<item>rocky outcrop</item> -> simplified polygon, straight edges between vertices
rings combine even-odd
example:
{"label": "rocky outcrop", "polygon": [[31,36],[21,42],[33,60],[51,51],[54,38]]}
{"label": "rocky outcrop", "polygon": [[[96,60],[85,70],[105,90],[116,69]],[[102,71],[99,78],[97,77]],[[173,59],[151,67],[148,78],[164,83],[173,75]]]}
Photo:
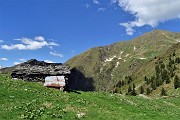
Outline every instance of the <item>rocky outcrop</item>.
{"label": "rocky outcrop", "polygon": [[18,65],[15,67],[11,74],[12,78],[22,79],[23,80],[28,81],[32,81],[39,82],[39,81],[43,82],[45,81],[45,77],[50,76],[65,76],[66,81],[67,80],[69,75],[70,75],[70,69],[69,67],[64,65],[61,63],[47,63],[43,61],[37,61],[36,59],[32,59],[28,61]]}

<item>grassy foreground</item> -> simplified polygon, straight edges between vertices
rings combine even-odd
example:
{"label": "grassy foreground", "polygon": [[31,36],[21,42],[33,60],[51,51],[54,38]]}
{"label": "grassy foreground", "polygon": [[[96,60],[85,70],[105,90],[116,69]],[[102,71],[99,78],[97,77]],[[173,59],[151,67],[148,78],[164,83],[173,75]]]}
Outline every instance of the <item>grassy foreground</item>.
{"label": "grassy foreground", "polygon": [[28,82],[11,80],[4,75],[0,75],[0,120],[9,120],[30,119],[35,120],[33,119],[44,120],[57,119],[57,120],[61,119],[68,120],[80,119],[91,120],[143,120],[147,119],[160,120],[178,120],[180,116],[180,95],[179,97],[180,90],[177,90],[177,96],[172,98],[163,98],[155,99],[145,98],[138,96],[135,97],[131,96],[126,96],[114,94],[107,93],[91,92],[80,92],[80,94],[74,92],[68,93],[64,93],[59,91],[55,89],[46,88],[40,83],[32,83]]}

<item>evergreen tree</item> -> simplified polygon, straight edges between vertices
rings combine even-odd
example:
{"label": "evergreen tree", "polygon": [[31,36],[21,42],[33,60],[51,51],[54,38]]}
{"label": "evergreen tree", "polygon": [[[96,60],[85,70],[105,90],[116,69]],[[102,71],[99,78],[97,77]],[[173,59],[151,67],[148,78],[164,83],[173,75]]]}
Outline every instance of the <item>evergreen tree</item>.
{"label": "evergreen tree", "polygon": [[157,66],[156,64],[155,69],[156,74],[159,74],[160,73],[160,69],[158,64]]}
{"label": "evergreen tree", "polygon": [[155,79],[151,84],[152,89],[155,90],[157,87]]}
{"label": "evergreen tree", "polygon": [[170,55],[169,59],[169,63],[168,66],[171,67],[172,67],[172,60]]}
{"label": "evergreen tree", "polygon": [[176,75],[174,79],[174,88],[176,89],[180,87],[180,80],[178,76]]}
{"label": "evergreen tree", "polygon": [[150,83],[151,83],[156,79],[154,75],[152,75],[151,78]]}
{"label": "evergreen tree", "polygon": [[156,79],[160,79],[161,77],[160,76],[161,74],[157,72],[156,73]]}
{"label": "evergreen tree", "polygon": [[128,76],[128,83],[129,85],[132,81],[132,80],[131,76]]}
{"label": "evergreen tree", "polygon": [[113,92],[114,93],[118,93],[118,88],[116,86]]}
{"label": "evergreen tree", "polygon": [[177,69],[176,65],[174,64],[172,68],[173,72]]}
{"label": "evergreen tree", "polygon": [[133,88],[131,95],[136,96],[137,94],[135,89]]}
{"label": "evergreen tree", "polygon": [[132,89],[131,85],[129,85],[128,89],[128,93],[129,95],[132,91]]}
{"label": "evergreen tree", "polygon": [[166,84],[169,84],[171,82],[169,77],[167,80],[166,78]]}
{"label": "evergreen tree", "polygon": [[128,94],[135,96],[137,95],[135,88],[135,84],[133,82],[133,88],[131,92]]}
{"label": "evergreen tree", "polygon": [[165,87],[162,87],[161,94],[161,96],[167,96],[166,92],[164,88]]}
{"label": "evergreen tree", "polygon": [[151,92],[150,88],[148,87],[146,91],[146,93],[148,96]]}
{"label": "evergreen tree", "polygon": [[121,83],[123,87],[125,84],[123,79]]}
{"label": "evergreen tree", "polygon": [[173,56],[176,56],[176,54],[177,53],[173,52]]}
{"label": "evergreen tree", "polygon": [[155,90],[157,86],[156,78],[153,76],[151,78],[151,86],[153,90]]}
{"label": "evergreen tree", "polygon": [[159,79],[159,86],[163,84],[163,80],[161,79]]}
{"label": "evergreen tree", "polygon": [[132,81],[131,75],[130,77],[129,75],[129,80]]}
{"label": "evergreen tree", "polygon": [[148,78],[146,76],[145,75],[144,80],[146,83]]}
{"label": "evergreen tree", "polygon": [[120,88],[122,84],[121,81],[118,81],[117,85],[115,86],[119,88]]}
{"label": "evergreen tree", "polygon": [[172,69],[170,73],[171,77],[174,77],[175,75],[175,73],[173,71]]}
{"label": "evergreen tree", "polygon": [[136,87],[134,83],[133,84],[133,89],[135,89],[135,87]]}
{"label": "evergreen tree", "polygon": [[175,62],[175,63],[179,64],[180,62],[180,58],[178,57],[176,57]]}
{"label": "evergreen tree", "polygon": [[163,63],[162,62],[160,66],[162,70],[165,69],[165,64]]}
{"label": "evergreen tree", "polygon": [[156,83],[157,87],[160,86],[161,79],[156,79]]}
{"label": "evergreen tree", "polygon": [[150,79],[146,76],[145,75],[144,80],[146,83],[146,84],[150,84]]}
{"label": "evergreen tree", "polygon": [[167,82],[165,83],[169,83],[170,82],[169,75],[168,71],[165,69],[164,71],[163,69],[162,76],[162,80],[165,81]]}
{"label": "evergreen tree", "polygon": [[144,93],[144,89],[142,85],[140,88],[140,94],[143,94]]}

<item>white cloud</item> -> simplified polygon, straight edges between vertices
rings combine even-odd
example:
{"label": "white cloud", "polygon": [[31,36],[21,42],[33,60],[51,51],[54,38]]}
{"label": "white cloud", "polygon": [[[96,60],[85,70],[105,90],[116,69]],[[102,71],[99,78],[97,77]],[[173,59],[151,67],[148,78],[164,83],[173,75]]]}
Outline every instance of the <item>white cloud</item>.
{"label": "white cloud", "polygon": [[5,58],[0,58],[1,61],[7,61],[9,59]]}
{"label": "white cloud", "polygon": [[23,58],[20,58],[19,61],[21,62],[16,62],[12,63],[15,65],[22,64],[20,63],[27,61]]}
{"label": "white cloud", "polygon": [[25,61],[25,59],[21,58],[20,57],[19,61]]}
{"label": "white cloud", "polygon": [[41,41],[45,41],[45,38],[42,36],[37,36],[33,39]]}
{"label": "white cloud", "polygon": [[103,12],[107,9],[105,8],[98,8],[98,12],[102,11]]}
{"label": "white cloud", "polygon": [[99,4],[101,3],[97,0],[93,0],[93,3],[95,4]]}
{"label": "white cloud", "polygon": [[0,43],[3,43],[5,41],[1,40],[0,39]]}
{"label": "white cloud", "polygon": [[48,60],[44,60],[44,62],[49,63],[55,63],[55,62]]}
{"label": "white cloud", "polygon": [[21,63],[22,62],[15,62],[12,64],[17,65]]}
{"label": "white cloud", "polygon": [[46,45],[51,46],[58,46],[60,45],[54,42],[50,42]]}
{"label": "white cloud", "polygon": [[21,50],[26,49],[26,46],[22,44],[17,44],[9,46],[7,45],[1,45],[1,48],[4,49],[8,50],[17,49]]}
{"label": "white cloud", "polygon": [[154,27],[158,25],[160,23],[165,21],[174,19],[178,18],[179,19],[180,14],[180,10],[179,8],[180,4],[180,0],[172,0],[174,1],[166,0],[141,0],[143,1],[137,0],[111,0],[112,3],[118,3],[119,6],[122,7],[124,11],[128,12],[133,15],[134,15],[135,19],[134,21],[130,21],[122,23],[119,24],[123,26],[124,26],[128,35],[132,35],[135,31],[134,28],[137,27],[141,27],[145,25],[150,25],[148,26]]}
{"label": "white cloud", "polygon": [[33,39],[27,38],[17,39],[21,41],[21,42],[20,44],[8,45],[1,45],[2,50],[3,49],[10,50],[14,49],[23,50],[35,50],[40,49],[45,46],[58,46],[58,44],[53,42],[48,42],[44,39],[45,38],[41,36],[37,36]]}
{"label": "white cloud", "polygon": [[60,53],[50,52],[51,55],[59,57],[63,57],[64,56]]}

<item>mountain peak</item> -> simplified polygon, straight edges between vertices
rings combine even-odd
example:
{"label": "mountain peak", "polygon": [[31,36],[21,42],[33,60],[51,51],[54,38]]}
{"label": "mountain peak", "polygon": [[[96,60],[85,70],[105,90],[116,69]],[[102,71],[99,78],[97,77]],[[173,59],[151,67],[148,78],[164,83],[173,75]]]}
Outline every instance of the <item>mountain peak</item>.
{"label": "mountain peak", "polygon": [[153,30],[149,32],[145,33],[142,35],[134,39],[133,40],[141,42],[143,41],[146,42],[155,41],[153,40],[158,41],[164,41],[165,40],[166,41],[173,42],[177,41],[175,40],[175,36],[176,36],[174,32],[170,32],[170,31],[155,29],[157,30]]}
{"label": "mountain peak", "polygon": [[169,31],[158,29],[154,29],[156,30],[152,30],[151,32],[169,32]]}
{"label": "mountain peak", "polygon": [[31,59],[26,62],[26,63],[37,62],[37,60],[35,59]]}
{"label": "mountain peak", "polygon": [[144,34],[144,35],[148,34],[152,35],[153,34],[159,35],[163,35],[167,34],[172,33],[172,32],[164,30],[156,29],[157,30],[153,30]]}

